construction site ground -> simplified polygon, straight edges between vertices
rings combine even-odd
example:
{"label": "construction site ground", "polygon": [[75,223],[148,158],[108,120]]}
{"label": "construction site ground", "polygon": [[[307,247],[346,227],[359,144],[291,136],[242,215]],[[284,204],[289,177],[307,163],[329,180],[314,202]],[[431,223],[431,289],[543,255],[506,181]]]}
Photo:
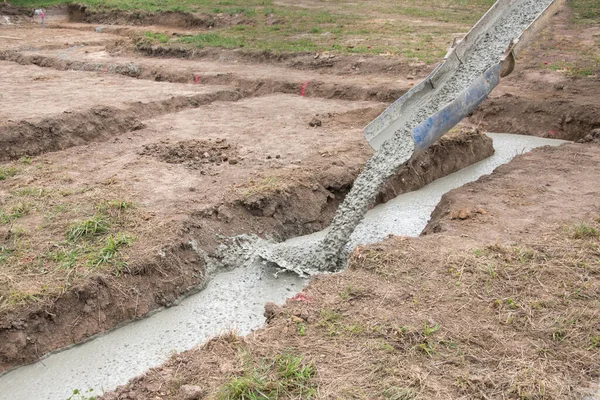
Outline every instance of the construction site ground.
{"label": "construction site ground", "polygon": [[[204,255],[213,255],[222,238],[246,233],[281,240],[325,229],[371,152],[361,129],[432,70],[453,37],[461,37],[490,4],[482,0],[438,11],[437,3],[398,7],[386,0],[374,9],[308,0],[301,3],[276,2],[273,13],[197,13],[177,12],[84,10],[74,7],[51,8],[45,30],[20,7],[0,5],[0,71],[0,372],[37,359],[51,351],[74,344],[163,306],[171,306],[208,280]],[[494,398],[570,399],[597,391],[600,344],[598,309],[600,258],[600,209],[598,177],[600,156],[600,19],[586,14],[576,4],[563,7],[518,62],[517,68],[467,120],[400,172],[378,196],[381,203],[490,156],[492,143],[481,131],[527,134],[580,142],[521,155],[489,176],[449,193],[435,211],[424,236],[414,239],[396,238],[354,251],[348,272],[315,278],[306,290],[283,307],[267,306],[268,325],[250,336],[224,335],[181,355],[104,398],[218,398],[240,382],[283,398],[363,399]],[[355,29],[333,46],[332,17]],[[296,31],[292,42],[279,41],[273,26]],[[213,38],[215,32],[224,41],[200,46],[192,38]],[[294,364],[295,377],[282,377],[279,366]],[[290,15],[307,25],[303,34]],[[243,47],[235,46],[247,34]]]}

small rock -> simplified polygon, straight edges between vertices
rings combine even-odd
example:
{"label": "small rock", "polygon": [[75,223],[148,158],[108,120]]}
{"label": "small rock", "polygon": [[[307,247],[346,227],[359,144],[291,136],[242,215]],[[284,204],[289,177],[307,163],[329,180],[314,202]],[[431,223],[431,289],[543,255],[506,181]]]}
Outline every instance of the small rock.
{"label": "small rock", "polygon": [[201,399],[205,396],[206,392],[199,386],[195,385],[183,385],[180,387],[180,391],[184,400],[196,400]]}
{"label": "small rock", "polygon": [[463,208],[463,209],[456,211],[452,212],[451,215],[451,219],[456,219],[465,220],[471,217],[471,213],[470,212],[467,208]]}
{"label": "small rock", "polygon": [[234,218],[228,209],[228,208],[222,205],[217,210],[217,218],[228,223]]}
{"label": "small rock", "polygon": [[407,76],[407,80],[413,80],[416,78],[413,76]]}
{"label": "small rock", "polygon": [[229,158],[229,163],[230,165],[234,165],[238,163],[238,160],[234,158],[230,159]]}
{"label": "small rock", "polygon": [[309,123],[310,126],[313,127],[318,127],[322,126],[322,122],[321,120],[317,118],[313,118]]}
{"label": "small rock", "polygon": [[151,383],[147,385],[146,388],[149,392],[155,393],[159,391],[161,387],[162,386],[158,383]]}
{"label": "small rock", "polygon": [[269,322],[275,318],[275,317],[283,312],[281,307],[280,306],[276,304],[271,302],[266,302],[265,307],[264,315],[267,321],[268,322]]}

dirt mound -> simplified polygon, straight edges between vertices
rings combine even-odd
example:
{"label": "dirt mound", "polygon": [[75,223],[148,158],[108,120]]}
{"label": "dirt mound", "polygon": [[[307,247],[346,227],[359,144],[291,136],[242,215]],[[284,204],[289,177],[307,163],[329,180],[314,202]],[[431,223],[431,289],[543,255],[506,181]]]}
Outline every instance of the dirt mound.
{"label": "dirt mound", "polygon": [[114,25],[161,26],[191,28],[207,28],[238,25],[249,25],[254,22],[244,15],[238,14],[214,14],[192,13],[177,11],[148,12],[140,11],[104,10],[91,10],[83,5],[70,5],[69,10],[70,20],[74,22],[81,22]]}
{"label": "dirt mound", "polygon": [[588,135],[591,130],[600,127],[600,108],[597,104],[591,103],[579,104],[573,101],[562,100],[531,99],[504,93],[501,97],[486,100],[473,114],[470,118],[471,123],[479,125],[487,131],[531,135],[576,141]]}
{"label": "dirt mound", "polygon": [[595,129],[588,135],[587,135],[582,139],[577,142],[579,143],[591,143],[600,144],[600,129]]}
{"label": "dirt mound", "polygon": [[386,57],[366,55],[336,55],[332,58],[324,57],[312,52],[296,53],[265,51],[255,51],[240,49],[198,48],[190,45],[179,44],[167,45],[155,44],[141,38],[137,41],[135,49],[144,55],[158,57],[171,57],[193,59],[223,60],[262,64],[277,64],[299,70],[306,70],[325,71],[331,74],[347,74],[358,75],[381,74],[397,76],[422,76],[432,70],[434,66],[423,63],[410,63],[402,62],[396,57]]}
{"label": "dirt mound", "polygon": [[15,16],[32,16],[33,14],[33,9],[31,8],[22,7],[16,6],[9,4],[0,4],[0,15]]}
{"label": "dirt mound", "polygon": [[240,160],[236,146],[232,144],[228,143],[226,139],[191,140],[172,143],[167,139],[159,143],[155,143],[143,146],[143,150],[138,154],[155,157],[162,161],[173,164],[184,164],[189,168],[199,170],[205,174],[211,165],[219,166],[223,163],[237,164]]}

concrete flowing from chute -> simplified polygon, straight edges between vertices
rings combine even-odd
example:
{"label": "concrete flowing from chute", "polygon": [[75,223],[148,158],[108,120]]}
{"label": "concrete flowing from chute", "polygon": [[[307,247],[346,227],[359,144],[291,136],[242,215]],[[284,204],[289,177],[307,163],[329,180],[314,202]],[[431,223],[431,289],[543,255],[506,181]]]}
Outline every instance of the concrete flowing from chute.
{"label": "concrete flowing from chute", "polygon": [[[76,389],[94,389],[95,393],[113,389],[151,368],[160,365],[175,351],[184,351],[204,342],[213,335],[232,329],[244,335],[264,323],[263,311],[265,302],[285,303],[285,299],[297,294],[309,282],[292,273],[283,272],[274,277],[278,271],[249,261],[247,257],[251,240],[248,236],[231,241],[227,246],[228,257],[221,260],[215,276],[202,291],[183,300],[178,306],[162,310],[145,319],[133,322],[80,345],[49,355],[36,363],[18,368],[0,376],[0,400],[38,399],[43,400],[64,400]],[[403,194],[394,199],[371,210],[351,237],[350,246],[362,245],[381,240],[390,234],[416,237],[421,233],[443,194],[491,172],[500,165],[507,163],[515,156],[541,146],[559,146],[565,141],[510,134],[490,134],[494,141],[495,154],[487,159],[442,178],[416,191]],[[302,248],[307,244],[320,242],[327,232],[323,231],[312,235],[290,239],[286,245]],[[225,266],[233,270],[221,270]]]}
{"label": "concrete flowing from chute", "polygon": [[334,272],[341,269],[345,266],[349,249],[347,245],[351,235],[373,203],[382,186],[400,167],[411,159],[416,152],[412,132],[415,127],[458,97],[474,81],[492,66],[499,63],[512,40],[518,37],[551,4],[553,0],[521,0],[515,2],[507,12],[480,37],[471,50],[466,53],[462,63],[455,72],[412,107],[396,123],[394,136],[386,141],[368,162],[337,212],[324,239],[300,246],[285,244],[275,244],[261,243],[257,251],[258,255],[265,260],[276,264],[283,268],[310,275],[326,271]]}

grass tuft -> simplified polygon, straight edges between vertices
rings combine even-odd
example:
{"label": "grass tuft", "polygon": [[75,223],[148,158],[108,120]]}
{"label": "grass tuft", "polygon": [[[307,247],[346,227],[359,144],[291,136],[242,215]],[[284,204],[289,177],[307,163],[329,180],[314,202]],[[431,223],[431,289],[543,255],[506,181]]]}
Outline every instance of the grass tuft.
{"label": "grass tuft", "polygon": [[12,167],[0,167],[0,181],[6,180],[13,177],[18,174],[18,170],[16,168]]}
{"label": "grass tuft", "polygon": [[109,223],[103,215],[96,215],[93,217],[88,219],[74,225],[68,230],[67,235],[67,240],[74,242],[86,237],[95,236],[103,234],[109,231]]}
{"label": "grass tuft", "polygon": [[600,231],[594,227],[590,225],[585,223],[581,223],[573,227],[572,237],[575,239],[581,239],[600,238]]}
{"label": "grass tuft", "polygon": [[313,379],[317,373],[315,366],[311,363],[305,362],[304,357],[290,354],[277,355],[273,361],[265,359],[260,366],[252,368],[242,376],[232,378],[219,390],[218,399],[223,400],[274,400],[292,398],[311,399],[316,393],[315,385]]}
{"label": "grass tuft", "polygon": [[96,257],[90,261],[90,264],[96,267],[105,264],[112,262],[114,258],[122,247],[129,246],[133,242],[132,238],[119,232],[116,236],[109,236],[104,246],[99,251]]}

